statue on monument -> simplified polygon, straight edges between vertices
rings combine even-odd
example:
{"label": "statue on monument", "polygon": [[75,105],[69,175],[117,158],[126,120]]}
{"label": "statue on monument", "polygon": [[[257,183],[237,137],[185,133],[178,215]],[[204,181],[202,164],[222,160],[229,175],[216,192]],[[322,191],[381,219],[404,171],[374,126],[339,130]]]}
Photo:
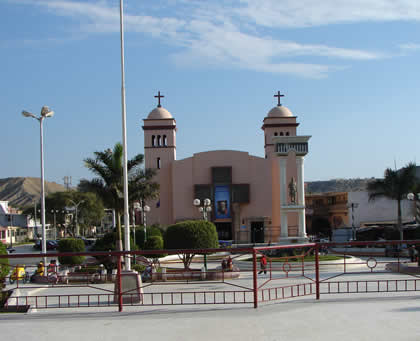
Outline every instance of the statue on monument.
{"label": "statue on monument", "polygon": [[296,204],[296,203],[297,185],[295,180],[294,177],[292,177],[288,187],[289,187],[289,192],[290,200],[292,204]]}

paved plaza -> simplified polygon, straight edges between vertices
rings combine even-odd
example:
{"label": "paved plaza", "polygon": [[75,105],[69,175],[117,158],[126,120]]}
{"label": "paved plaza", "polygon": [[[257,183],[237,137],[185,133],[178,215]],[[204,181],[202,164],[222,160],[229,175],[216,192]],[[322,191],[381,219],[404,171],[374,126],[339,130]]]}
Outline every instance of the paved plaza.
{"label": "paved plaza", "polygon": [[263,305],[257,309],[247,306],[232,306],[124,307],[123,313],[117,313],[115,308],[50,309],[35,311],[25,314],[0,314],[0,323],[5,340],[116,340],[120,339],[185,340],[329,340],[420,340],[419,318],[420,314],[420,293],[325,295],[317,302],[314,297],[299,298]]}
{"label": "paved plaza", "polygon": [[[148,339],[159,340],[329,340],[420,340],[420,291],[389,292],[338,294],[322,294],[318,302],[314,295],[287,299],[264,303],[260,302],[258,309],[254,309],[252,304],[167,305],[147,306],[125,306],[120,314],[116,305],[99,307],[31,309],[26,313],[0,314],[0,323],[5,340],[84,340]],[[153,285],[145,287],[145,293],[179,292],[192,291],[242,291],[246,288],[252,288],[252,263],[235,259],[235,265],[241,267],[241,275],[239,279],[226,280],[226,283],[214,282],[171,283],[170,285]],[[32,288],[28,285],[19,285],[19,289],[15,289],[14,296],[48,296],[49,307],[58,304],[56,295],[77,295],[113,292],[113,284],[96,284],[92,287],[74,286],[65,287],[61,286]],[[374,282],[385,280],[415,279],[415,277],[394,273],[371,273],[367,263],[368,257],[352,258],[347,261],[347,271],[354,272],[331,280],[351,281],[370,280],[374,290],[376,285],[384,289],[385,283]],[[271,275],[272,280],[268,282],[270,274],[258,276],[258,286],[264,285],[264,289],[310,282],[314,275],[310,265],[305,273],[308,278],[285,278],[279,263]],[[320,275],[321,281],[342,273],[343,264],[331,262],[326,267],[321,264]],[[377,270],[385,270],[386,259],[378,258]],[[209,261],[209,269],[215,269],[221,262]],[[192,267],[201,267],[201,263],[195,263]],[[321,294],[327,286],[321,287]],[[298,273],[297,269],[289,274]],[[252,291],[249,298],[252,303]]]}

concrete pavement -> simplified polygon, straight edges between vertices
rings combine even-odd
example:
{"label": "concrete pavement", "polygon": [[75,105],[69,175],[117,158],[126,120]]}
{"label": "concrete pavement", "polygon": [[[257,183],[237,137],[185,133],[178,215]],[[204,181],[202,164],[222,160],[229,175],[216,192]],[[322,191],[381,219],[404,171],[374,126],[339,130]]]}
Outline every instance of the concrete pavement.
{"label": "concrete pavement", "polygon": [[28,314],[0,314],[0,326],[5,340],[71,340],[116,340],[120,339],[184,340],[301,340],[343,341],[350,340],[393,340],[420,340],[420,325],[418,320],[420,313],[420,294],[406,293],[386,294],[324,295],[319,302],[312,298],[300,298],[264,305],[257,309],[243,306],[204,306],[182,307],[125,307],[123,313],[115,312],[115,308],[109,308],[42,310]]}

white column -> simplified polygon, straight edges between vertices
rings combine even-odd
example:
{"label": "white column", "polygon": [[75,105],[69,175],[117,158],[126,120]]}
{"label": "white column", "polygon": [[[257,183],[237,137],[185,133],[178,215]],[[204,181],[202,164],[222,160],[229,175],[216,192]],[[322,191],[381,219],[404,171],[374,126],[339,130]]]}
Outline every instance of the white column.
{"label": "white column", "polygon": [[297,176],[297,183],[298,205],[303,207],[298,211],[298,219],[299,229],[298,233],[299,237],[306,237],[305,211],[305,203],[304,180],[304,156],[296,156]]}
{"label": "white column", "polygon": [[297,197],[297,201],[298,205],[302,205],[303,206],[305,205],[304,186],[304,157],[302,156],[296,156],[297,176],[297,192],[298,196]]}
{"label": "white column", "polygon": [[281,229],[280,238],[288,238],[288,221],[287,212],[283,211],[281,207],[287,205],[287,183],[286,179],[287,171],[287,158],[285,157],[280,157],[279,159],[280,185],[280,204],[281,224]]}

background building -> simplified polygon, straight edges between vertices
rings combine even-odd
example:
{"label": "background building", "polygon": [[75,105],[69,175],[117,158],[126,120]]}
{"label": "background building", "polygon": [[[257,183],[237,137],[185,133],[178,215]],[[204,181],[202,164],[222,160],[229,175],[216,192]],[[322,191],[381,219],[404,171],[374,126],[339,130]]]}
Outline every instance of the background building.
{"label": "background building", "polygon": [[[289,109],[281,105],[280,100],[281,96],[278,92],[278,105],[269,111],[263,122],[265,158],[254,156],[242,151],[226,150],[205,151],[181,160],[176,159],[176,138],[177,130],[176,121],[168,111],[160,105],[160,92],[158,98],[158,106],[150,112],[144,123],[145,167],[157,170],[156,180],[160,185],[160,198],[147,204],[152,208],[147,217],[148,224],[168,225],[185,219],[201,219],[202,215],[193,203],[194,199],[198,199],[202,202],[207,198],[211,200],[211,211],[208,217],[216,226],[219,238],[223,240],[233,240],[239,243],[275,242],[305,239],[303,159],[308,150],[308,136],[297,136],[297,125],[296,118]],[[296,189],[294,194],[288,190],[288,185],[294,181]]]}

